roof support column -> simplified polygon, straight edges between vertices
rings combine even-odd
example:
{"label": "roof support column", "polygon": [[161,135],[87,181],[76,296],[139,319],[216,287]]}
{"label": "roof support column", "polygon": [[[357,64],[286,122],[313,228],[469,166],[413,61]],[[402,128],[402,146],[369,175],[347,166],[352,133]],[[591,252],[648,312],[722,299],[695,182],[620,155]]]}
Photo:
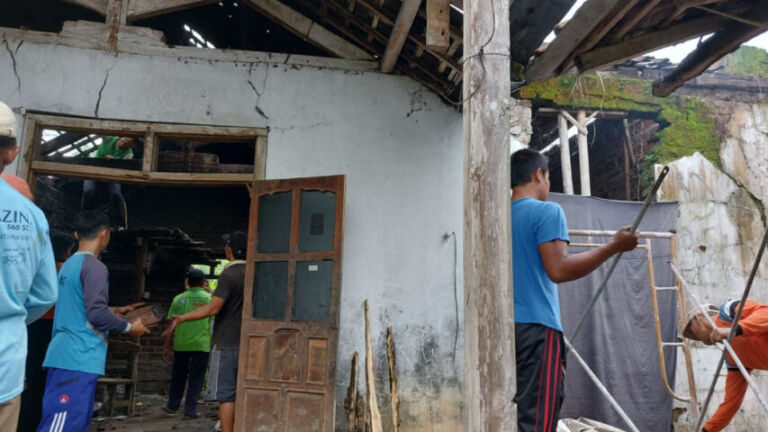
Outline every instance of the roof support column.
{"label": "roof support column", "polygon": [[510,43],[509,0],[474,0],[464,3],[464,31],[463,110],[465,142],[464,187],[464,263],[466,375],[465,380],[467,416],[465,430],[476,432],[516,431],[516,409],[513,399],[516,389],[513,293],[511,261],[509,111],[512,104],[510,77]]}
{"label": "roof support column", "polygon": [[572,195],[574,194],[573,180],[572,176],[570,148],[569,141],[567,120],[562,113],[558,113],[559,136],[560,146],[561,169],[563,186],[563,190],[565,194]]}
{"label": "roof support column", "polygon": [[581,196],[591,196],[591,190],[590,169],[588,149],[587,130],[586,128],[588,121],[584,110],[579,110],[577,114],[577,123],[583,127],[579,129],[577,138],[579,155],[580,183]]}

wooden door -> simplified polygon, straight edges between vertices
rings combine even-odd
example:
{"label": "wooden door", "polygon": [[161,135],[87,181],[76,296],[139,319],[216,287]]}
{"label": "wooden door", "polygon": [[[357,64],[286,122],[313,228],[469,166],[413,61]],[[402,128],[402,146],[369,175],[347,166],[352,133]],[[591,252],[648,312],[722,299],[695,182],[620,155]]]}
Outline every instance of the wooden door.
{"label": "wooden door", "polygon": [[239,365],[235,431],[306,432],[333,431],[335,375],[340,289],[345,177],[341,176],[255,182],[252,196]]}

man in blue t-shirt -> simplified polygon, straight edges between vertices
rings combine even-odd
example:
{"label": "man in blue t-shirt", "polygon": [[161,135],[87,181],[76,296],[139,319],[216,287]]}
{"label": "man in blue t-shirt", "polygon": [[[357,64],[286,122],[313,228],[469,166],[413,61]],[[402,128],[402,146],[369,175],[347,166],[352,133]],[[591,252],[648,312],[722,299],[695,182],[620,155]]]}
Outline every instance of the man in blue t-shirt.
{"label": "man in blue t-shirt", "polygon": [[139,319],[130,323],[119,315],[131,310],[130,306],[112,309],[108,305],[108,269],[97,257],[106,249],[110,239],[109,221],[105,213],[97,211],[88,211],[77,214],[74,220],[75,236],[79,241],[78,251],[67,260],[59,271],[59,293],[54,320],[53,334],[43,366],[48,368],[45,393],[43,399],[43,417],[37,432],[59,431],[85,432],[89,429],[98,377],[104,373],[109,332],[124,333],[137,338],[150,332]]}
{"label": "man in blue t-shirt", "polygon": [[[49,238],[49,226],[42,211],[4,180],[0,178],[0,430],[15,432],[19,415],[21,394],[24,386],[25,359],[27,354],[27,325],[41,317],[56,301],[57,291],[54,257]],[[0,102],[0,173],[14,160],[19,150],[16,140],[16,123],[15,116],[8,106]]]}
{"label": "man in blue t-shirt", "polygon": [[511,207],[516,359],[517,369],[517,393],[515,397],[518,413],[518,428],[520,432],[552,432],[557,430],[558,415],[563,399],[563,378],[565,366],[565,356],[557,284],[581,278],[590,273],[616,253],[633,250],[638,244],[638,234],[629,232],[628,226],[620,229],[610,243],[583,253],[569,255],[567,249],[569,238],[564,212],[558,204],[547,201],[550,186],[547,157],[529,148],[513,153],[511,161],[511,184],[513,191]]}

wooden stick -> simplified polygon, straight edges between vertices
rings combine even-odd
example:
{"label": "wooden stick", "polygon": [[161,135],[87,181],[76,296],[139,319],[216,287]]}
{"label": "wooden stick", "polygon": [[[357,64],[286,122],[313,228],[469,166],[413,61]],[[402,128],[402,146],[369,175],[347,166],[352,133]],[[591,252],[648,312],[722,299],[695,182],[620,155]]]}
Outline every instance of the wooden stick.
{"label": "wooden stick", "polygon": [[564,193],[570,195],[574,194],[571,164],[570,144],[568,134],[568,123],[566,118],[562,114],[558,115],[559,133],[560,146],[561,166]]}
{"label": "wooden stick", "polygon": [[376,396],[373,359],[370,330],[369,309],[369,303],[367,298],[364,303],[365,319],[366,360],[366,387],[368,403],[368,408],[371,418],[371,432],[383,432],[381,417],[378,407]]}
{"label": "wooden stick", "polygon": [[391,325],[387,329],[387,352],[389,368],[389,375],[390,389],[392,408],[392,416],[394,432],[398,432],[399,428],[399,404],[400,406],[397,384],[397,378],[395,369],[396,363],[396,359],[395,348]]}
{"label": "wooden stick", "polygon": [[355,351],[352,358],[349,385],[347,391],[347,395],[344,401],[344,407],[348,417],[348,428],[349,432],[357,432],[358,430],[356,406],[357,408],[357,396],[359,393],[357,390],[357,377],[358,373],[357,369],[358,365],[358,352]]}
{"label": "wooden stick", "polygon": [[579,129],[577,137],[579,156],[580,182],[580,191],[582,196],[591,196],[590,171],[588,143],[586,125],[587,122],[585,112],[584,110],[579,110],[577,114],[578,123],[583,127]]}

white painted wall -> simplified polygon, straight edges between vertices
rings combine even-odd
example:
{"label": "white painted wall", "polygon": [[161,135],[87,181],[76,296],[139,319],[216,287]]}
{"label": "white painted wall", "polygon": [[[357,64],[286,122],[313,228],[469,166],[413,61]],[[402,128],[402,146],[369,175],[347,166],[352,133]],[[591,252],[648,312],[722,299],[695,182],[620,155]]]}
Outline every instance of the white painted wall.
{"label": "white painted wall", "polygon": [[[9,39],[0,41],[10,48],[0,50],[0,99],[14,108],[101,118],[270,128],[267,169],[269,179],[344,174],[348,177],[337,383],[337,429],[343,422],[341,403],[348,380],[349,361],[354,350],[364,353],[363,299],[371,300],[373,340],[380,394],[387,394],[385,340],[386,326],[393,326],[397,349],[403,431],[452,431],[461,429],[461,380],[463,369],[463,323],[457,323],[455,291],[462,305],[462,273],[454,264],[461,263],[462,205],[462,122],[460,112],[442,103],[437,96],[409,78],[369,72],[172,57],[118,54],[66,46]],[[378,399],[386,421],[389,417],[389,398]],[[446,231],[455,231],[458,241],[443,238]],[[458,247],[458,260],[454,261],[454,246]]]}

